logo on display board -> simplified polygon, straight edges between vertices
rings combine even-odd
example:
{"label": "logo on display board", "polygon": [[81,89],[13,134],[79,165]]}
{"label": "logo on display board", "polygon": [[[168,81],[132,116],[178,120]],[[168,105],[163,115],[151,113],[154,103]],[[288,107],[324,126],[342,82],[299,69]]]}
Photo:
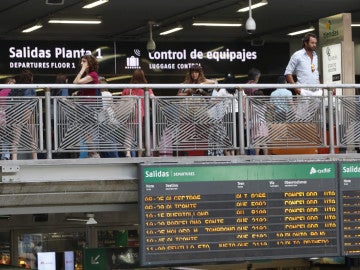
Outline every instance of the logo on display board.
{"label": "logo on display board", "polygon": [[331,20],[328,20],[325,25],[325,26],[327,30],[331,30],[331,23],[332,25]]}
{"label": "logo on display board", "polygon": [[339,35],[339,31],[334,29],[332,29],[333,22],[329,19],[330,20],[327,20],[325,24],[325,29],[328,31],[323,33],[323,38],[326,38],[324,39],[335,37]]}
{"label": "logo on display board", "polygon": [[329,44],[329,42],[336,42],[342,40],[344,31],[343,28],[343,23],[342,25],[343,18],[342,14],[337,14],[339,15],[336,15],[320,19],[319,22],[319,40],[321,44]]}
{"label": "logo on display board", "polygon": [[327,56],[329,61],[333,61],[338,59],[338,55],[333,53],[332,50],[333,49],[329,46],[324,50],[326,50],[326,54]]}
{"label": "logo on display board", "polygon": [[310,175],[315,174],[324,174],[331,173],[331,168],[317,169],[313,167],[311,167],[310,171]]}
{"label": "logo on display board", "polygon": [[126,59],[126,64],[127,64],[125,68],[128,69],[138,69],[140,68],[139,63],[139,58],[134,56],[132,56],[127,58]]}
{"label": "logo on display board", "polygon": [[139,49],[134,49],[134,52],[135,56],[133,55],[129,57],[126,58],[126,64],[125,69],[140,69],[140,67],[139,62],[140,62],[139,58],[141,55],[141,53]]}

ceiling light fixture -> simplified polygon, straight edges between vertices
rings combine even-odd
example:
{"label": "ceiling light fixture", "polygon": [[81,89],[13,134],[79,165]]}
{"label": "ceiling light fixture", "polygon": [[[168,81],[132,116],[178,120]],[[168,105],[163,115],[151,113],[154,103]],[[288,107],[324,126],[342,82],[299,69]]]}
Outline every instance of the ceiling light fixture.
{"label": "ceiling light fixture", "polygon": [[34,31],[43,27],[44,26],[40,23],[38,23],[36,24],[31,26],[21,31],[24,33],[28,33]]}
{"label": "ceiling light fixture", "polygon": [[243,25],[239,22],[235,22],[227,21],[229,22],[223,21],[217,21],[219,22],[213,21],[194,21],[192,25],[195,26],[215,27],[239,27]]}
{"label": "ceiling light fixture", "polygon": [[313,31],[316,29],[312,26],[310,27],[309,27],[305,29],[300,30],[289,33],[286,35],[293,36],[298,35],[309,32]]}
{"label": "ceiling light fixture", "polygon": [[354,27],[360,27],[360,23],[352,23],[351,26]]}
{"label": "ceiling light fixture", "polygon": [[100,24],[103,22],[99,19],[86,20],[74,19],[51,19],[47,22],[49,23],[56,24]]}
{"label": "ceiling light fixture", "polygon": [[82,7],[82,8],[86,9],[90,9],[95,7],[106,3],[110,1],[108,0],[99,0],[92,2]]}
{"label": "ceiling light fixture", "polygon": [[[268,1],[266,0],[262,0],[261,2],[251,5],[251,9],[254,10],[252,9],[258,8],[264,6],[268,4]],[[248,6],[240,9],[236,12],[245,12],[249,11],[250,7],[250,5]]]}
{"label": "ceiling light fixture", "polygon": [[179,31],[183,30],[183,26],[181,24],[177,24],[177,25],[167,30],[160,33],[159,35],[166,35]]}

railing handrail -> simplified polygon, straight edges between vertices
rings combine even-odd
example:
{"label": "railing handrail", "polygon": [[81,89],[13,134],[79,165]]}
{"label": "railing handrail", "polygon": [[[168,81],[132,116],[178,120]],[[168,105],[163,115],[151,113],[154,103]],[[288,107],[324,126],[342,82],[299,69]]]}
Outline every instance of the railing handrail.
{"label": "railing handrail", "polygon": [[[56,126],[56,102],[63,102],[62,99],[77,103],[78,105],[63,103],[69,111],[69,115],[75,119],[80,115],[83,116],[80,109],[83,103],[86,109],[84,115],[87,115],[87,121],[85,126],[80,128],[86,129],[90,128],[86,125],[96,122],[94,127],[97,133],[100,130],[106,132],[104,138],[106,145],[103,149],[110,149],[109,142],[113,141],[112,136],[118,136],[121,148],[132,149],[136,150],[143,149],[143,143],[145,143],[146,156],[150,156],[150,150],[153,150],[150,142],[150,129],[156,126],[151,124],[157,118],[153,111],[150,112],[150,96],[148,91],[145,91],[144,104],[145,117],[144,126],[141,125],[141,107],[143,103],[138,96],[113,97],[114,101],[119,100],[119,104],[123,106],[119,106],[119,117],[125,116],[121,113],[121,108],[125,108],[119,98],[130,98],[137,99],[138,105],[133,107],[132,109],[137,111],[133,114],[129,114],[129,116],[138,118],[138,120],[127,122],[122,126],[122,130],[128,130],[128,124],[131,125],[137,135],[135,142],[138,143],[135,149],[133,142],[127,138],[132,134],[118,132],[113,135],[108,132],[109,128],[105,128],[102,126],[98,127],[99,123],[103,121],[104,115],[101,108],[103,108],[103,103],[97,101],[104,98],[102,96],[97,96],[90,99],[86,96],[82,97],[76,97],[70,96],[66,97],[62,96],[51,96],[50,87],[55,88],[66,88],[70,89],[91,88],[114,88],[118,89],[129,88],[150,88],[154,89],[159,88],[165,88],[169,89],[175,87],[175,89],[192,87],[193,88],[208,88],[212,89],[217,88],[232,88],[236,87],[251,88],[265,88],[269,89],[282,88],[295,88],[299,87],[312,88],[310,87],[322,88],[326,91],[329,91],[328,99],[324,96],[320,97],[324,102],[328,101],[328,113],[325,109],[325,106],[322,106],[321,119],[325,124],[327,119],[331,127],[334,123],[332,117],[334,117],[332,108],[338,109],[337,104],[334,108],[332,102],[338,99],[345,99],[348,97],[355,97],[355,95],[348,95],[333,97],[331,93],[331,89],[343,87],[344,88],[360,88],[360,84],[347,84],[339,85],[331,84],[330,90],[325,88],[327,84],[304,85],[274,84],[216,84],[210,85],[188,84],[103,84],[89,85],[67,84],[0,84],[0,88],[14,88],[18,89],[27,88],[37,88],[40,86],[45,86],[45,96],[29,97],[2,97],[5,106],[17,103],[17,99],[26,103],[26,99],[34,99],[45,100],[45,117],[43,120],[42,109],[38,117],[39,125],[42,126],[44,119],[46,123],[46,147],[47,157],[51,159],[52,143],[51,123],[53,122]],[[244,113],[248,112],[248,105],[243,108],[243,99],[250,101],[256,97],[246,97],[241,94],[241,91],[231,99],[236,99],[238,106],[238,120],[239,124],[238,131],[240,141],[236,142],[236,137],[234,132],[235,128],[235,122],[231,120],[227,121],[227,126],[221,126],[221,128],[229,128],[228,130],[232,129],[233,135],[233,139],[229,139],[230,145],[226,141],[223,148],[227,147],[236,148],[240,147],[240,153],[243,154],[245,149],[245,143],[243,131],[244,127],[243,118]],[[334,129],[329,129],[330,135],[330,143],[322,142],[321,146],[329,146],[332,153],[335,147],[341,147],[347,144],[349,145],[355,141],[347,137],[345,142],[341,141],[341,144],[338,140],[340,134],[336,133],[337,143],[335,145],[333,141],[334,135]],[[181,96],[169,95],[152,98],[155,102],[157,98],[169,98],[169,100],[179,99],[184,99],[184,102],[192,102],[191,97],[185,98]],[[76,151],[78,146],[76,143],[75,147],[69,147],[66,144],[65,148],[60,148],[60,151]],[[218,125],[218,123],[209,118],[207,113],[203,113],[204,119],[210,121],[209,126],[214,125]],[[203,141],[199,140],[194,137],[196,148],[204,148]],[[203,105],[204,109],[209,108],[205,106],[215,106],[218,99],[214,99],[213,102],[205,102]],[[110,128],[114,125],[114,121],[111,122],[113,113],[109,112],[108,123],[110,123]],[[305,100],[312,99],[312,97],[295,96],[294,99]],[[354,137],[354,135],[346,130],[341,133],[342,137],[350,135]],[[41,140],[37,150],[44,152],[42,140]],[[189,147],[186,140],[182,147],[178,142],[176,148]],[[319,128],[323,129],[322,138],[325,138],[326,128],[324,125]],[[250,126],[247,122],[248,129],[247,130],[247,138],[250,138]],[[15,123],[5,122],[5,125],[8,125],[13,132],[12,125]],[[67,128],[80,127],[76,122],[76,125],[66,125]],[[357,111],[355,107],[350,110],[351,116]],[[259,99],[265,101],[267,98],[272,99],[268,96],[263,96]],[[39,138],[41,139],[42,134],[42,130],[38,129]],[[91,147],[95,147],[97,141],[95,140]],[[211,99],[211,96],[200,97],[202,98]],[[176,100],[175,107],[181,104]],[[29,121],[28,125],[31,127],[34,124]],[[9,116],[15,110],[9,110],[10,114],[5,117]],[[50,112],[53,112],[54,117],[52,120]],[[357,98],[354,98],[354,102],[360,102]],[[39,109],[41,109],[42,104],[40,101],[39,105]],[[335,119],[335,124],[338,124],[339,120]],[[349,124],[350,129],[353,128],[351,122]],[[53,150],[58,152],[58,146]],[[219,109],[218,107],[214,107],[215,111]],[[10,104],[7,104],[7,99],[9,99]],[[149,116],[152,112],[153,119]],[[196,101],[199,97],[195,97],[194,101]],[[256,142],[250,147],[256,146]],[[145,141],[141,140],[144,135]],[[90,131],[89,135],[94,136]],[[183,138],[181,136],[180,138],[181,143]],[[20,125],[16,121],[15,125]],[[246,119],[250,119],[249,118],[246,114]],[[94,109],[94,112],[88,111]],[[7,118],[6,120],[11,120],[11,118]],[[100,121],[99,115],[102,117]],[[125,121],[129,121],[126,117]],[[337,128],[335,132],[339,132]],[[76,136],[73,140],[77,140]],[[232,116],[235,120],[235,115]],[[334,115],[337,117],[338,113]],[[117,123],[121,123],[118,120]],[[75,136],[72,133],[71,136]],[[127,113],[130,113],[126,110]]]}
{"label": "railing handrail", "polygon": [[[96,89],[100,88],[115,89],[134,88],[163,89],[195,88],[199,88],[199,84],[151,84],[108,84],[43,84],[0,84],[0,89],[8,88],[15,89],[31,88],[32,89],[42,88],[57,89],[65,88],[70,89]],[[211,89],[216,88],[241,88],[245,89],[250,88],[266,89],[287,88],[291,89],[296,88],[360,88],[360,84],[263,84],[265,83],[257,84],[252,84],[241,83],[237,84],[201,84],[201,88]]]}

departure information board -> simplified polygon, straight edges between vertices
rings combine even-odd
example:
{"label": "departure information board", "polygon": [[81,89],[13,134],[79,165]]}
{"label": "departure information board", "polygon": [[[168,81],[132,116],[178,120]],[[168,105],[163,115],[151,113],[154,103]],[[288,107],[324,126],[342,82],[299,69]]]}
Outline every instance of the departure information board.
{"label": "departure information board", "polygon": [[358,162],[356,163],[340,163],[340,186],[341,202],[343,210],[342,221],[341,228],[342,226],[342,248],[343,246],[342,254],[345,256],[360,256],[360,166]]}
{"label": "departure information board", "polygon": [[141,224],[140,261],[143,266],[192,263],[238,261],[262,258],[286,258],[322,256],[340,256],[339,242],[336,169],[336,163],[312,163],[278,164],[190,165],[169,166],[159,165],[154,166],[140,165],[139,203]]}

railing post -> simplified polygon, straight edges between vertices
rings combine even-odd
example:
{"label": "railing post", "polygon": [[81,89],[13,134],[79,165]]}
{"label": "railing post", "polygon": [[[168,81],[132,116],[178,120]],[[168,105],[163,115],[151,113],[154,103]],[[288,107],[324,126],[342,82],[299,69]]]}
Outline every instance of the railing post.
{"label": "railing post", "polygon": [[52,159],[52,152],[51,129],[51,103],[50,88],[45,88],[45,113],[46,133],[46,140],[45,138],[46,143],[46,147],[47,159]]}
{"label": "railing post", "polygon": [[148,89],[149,88],[145,88],[144,95],[144,101],[145,119],[144,118],[145,126],[145,156],[150,158],[151,154],[150,135],[150,95]]}
{"label": "railing post", "polygon": [[238,116],[239,126],[238,135],[240,139],[240,155],[245,155],[245,147],[244,128],[244,114],[243,101],[244,97],[243,93],[243,89],[240,89],[238,92]]}
{"label": "railing post", "polygon": [[330,141],[329,145],[330,149],[329,149],[330,154],[334,154],[335,153],[334,140],[334,127],[333,108],[333,90],[334,89],[330,88],[328,90],[328,111],[329,121],[328,125],[329,131],[329,141]]}

